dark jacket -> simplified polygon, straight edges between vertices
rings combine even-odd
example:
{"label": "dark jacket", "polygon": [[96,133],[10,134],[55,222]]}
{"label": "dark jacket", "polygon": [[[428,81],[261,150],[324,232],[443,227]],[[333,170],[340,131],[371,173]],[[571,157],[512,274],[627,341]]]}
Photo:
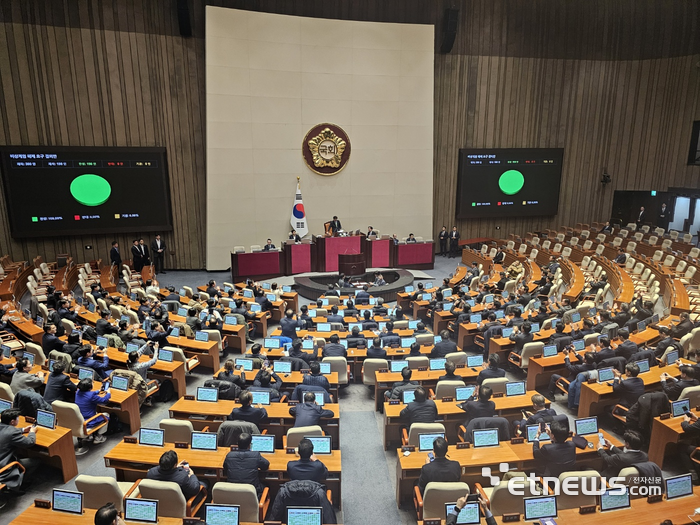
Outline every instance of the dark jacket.
{"label": "dark jacket", "polygon": [[257,408],[249,405],[245,407],[241,406],[233,409],[227,419],[232,420],[240,420],[249,422],[259,426],[260,423],[269,417],[265,408]]}
{"label": "dark jacket", "polygon": [[544,476],[558,477],[563,472],[575,470],[576,458],[576,445],[570,440],[563,443],[549,443],[540,447],[539,441],[533,441],[533,453],[534,459],[544,466]]}
{"label": "dark jacket", "polygon": [[387,353],[385,349],[380,346],[381,347],[377,347],[371,346],[367,349],[367,358],[375,358],[386,359],[387,355]]}
{"label": "dark jacket", "polygon": [[430,354],[429,358],[443,358],[450,353],[457,352],[458,350],[456,343],[452,341],[447,340],[443,340],[435,345]]}
{"label": "dark jacket", "polygon": [[515,342],[515,347],[513,351],[518,354],[521,354],[525,344],[532,342],[534,338],[534,335],[530,333],[527,334],[522,332],[515,334],[511,334],[510,340]]}
{"label": "dark jacket", "polygon": [[637,344],[630,340],[625,340],[624,342],[617,346],[616,351],[616,355],[623,357],[627,360],[633,355],[638,352],[638,348]]}
{"label": "dark jacket", "polygon": [[344,346],[339,343],[327,343],[324,347],[322,353],[322,357],[347,357],[347,351]]}
{"label": "dark jacket", "polygon": [[598,453],[605,463],[607,474],[613,477],[617,476],[621,469],[648,461],[648,455],[642,451],[626,451],[623,449],[616,447],[611,447],[609,450],[605,449],[598,449]]}
{"label": "dark jacket", "polygon": [[335,513],[331,504],[327,499],[325,489],[322,484],[308,480],[294,480],[286,483],[281,486],[274,501],[266,519],[270,521],[274,521],[285,522],[287,518],[287,512],[286,510],[288,506],[311,506],[322,507],[322,524],[337,524]]}
{"label": "dark jacket", "polygon": [[319,405],[312,403],[300,403],[299,405],[293,406],[289,409],[289,413],[296,418],[294,426],[297,427],[319,425],[322,418],[333,418],[334,414],[333,411],[325,409]]}
{"label": "dark jacket", "polygon": [[638,377],[631,377],[621,381],[615,380],[613,383],[613,392],[620,397],[620,404],[630,407],[636,403],[640,396],[645,393],[645,388],[643,380]]}
{"label": "dark jacket", "polygon": [[416,423],[434,423],[438,416],[437,406],[433,400],[428,399],[423,402],[418,402],[414,401],[406,405],[400,412],[400,418],[403,420],[407,420],[409,425]]}
{"label": "dark jacket", "polygon": [[171,471],[167,472],[162,472],[159,466],[155,466],[148,470],[146,477],[148,479],[173,482],[179,485],[185,499],[189,499],[199,492],[200,484],[195,474],[189,475],[189,471],[182,467],[177,467]]}
{"label": "dark jacket", "polygon": [[292,339],[296,338],[296,327],[304,328],[304,322],[284,317],[280,321],[281,333],[282,337],[288,337]]}
{"label": "dark jacket", "polygon": [[421,469],[421,473],[418,482],[419,490],[423,493],[428,482],[460,482],[462,470],[459,462],[442,457],[436,457],[433,461],[424,465]]}
{"label": "dark jacket", "polygon": [[69,376],[63,373],[59,374],[51,373],[48,377],[43,397],[46,402],[50,404],[54,401],[57,400],[65,401],[65,394],[68,392],[74,392],[77,390],[77,386],[71,381]]}
{"label": "dark jacket", "polygon": [[689,387],[698,386],[699,382],[695,379],[688,379],[684,380],[682,379],[674,380],[670,380],[662,381],[661,385],[662,385],[664,391],[667,395],[669,399],[673,401],[677,400],[683,390],[684,389]]}
{"label": "dark jacket", "polygon": [[259,498],[261,496],[264,488],[259,478],[258,471],[267,471],[269,467],[269,461],[260,454],[260,452],[248,450],[234,450],[227,453],[224,463],[224,470],[227,477],[227,481],[231,483],[239,483],[254,485]]}
{"label": "dark jacket", "polygon": [[477,378],[477,382],[480,386],[485,379],[505,377],[506,374],[504,369],[498,368],[493,368],[489,367],[485,369],[482,369],[479,373]]}
{"label": "dark jacket", "polygon": [[496,411],[495,403],[491,400],[485,401],[480,400],[471,400],[463,402],[459,407],[467,413],[467,423],[472,419],[483,417],[492,417],[495,415]]}
{"label": "dark jacket", "polygon": [[565,365],[569,373],[569,381],[574,380],[579,373],[595,369],[597,365],[594,363],[589,365],[584,362],[582,357],[578,354],[575,354],[578,362],[575,364],[571,364],[570,359],[570,354],[567,356],[565,356]]}
{"label": "dark jacket", "polygon": [[328,474],[328,469],[320,460],[314,461],[307,459],[300,459],[295,461],[289,461],[287,465],[287,472],[290,480],[309,480],[324,484]]}

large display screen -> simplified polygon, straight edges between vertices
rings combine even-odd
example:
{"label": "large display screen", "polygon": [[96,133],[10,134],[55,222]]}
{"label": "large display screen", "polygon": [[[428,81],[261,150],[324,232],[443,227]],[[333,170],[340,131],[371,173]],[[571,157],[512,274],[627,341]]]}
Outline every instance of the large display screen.
{"label": "large display screen", "polygon": [[473,218],[557,215],[563,155],[563,149],[460,149],[457,200],[457,218]]}
{"label": "large display screen", "polygon": [[14,238],[49,236],[172,230],[172,224],[166,155],[165,148],[40,147],[0,146],[0,158],[11,234]]}

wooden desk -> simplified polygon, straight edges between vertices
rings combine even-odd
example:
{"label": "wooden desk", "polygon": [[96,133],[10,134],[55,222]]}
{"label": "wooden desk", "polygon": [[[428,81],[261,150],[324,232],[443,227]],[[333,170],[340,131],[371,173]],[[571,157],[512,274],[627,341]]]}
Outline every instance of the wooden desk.
{"label": "wooden desk", "polygon": [[[83,514],[79,516],[75,514],[54,511],[49,509],[38,508],[32,505],[24,511],[9,524],[12,525],[25,525],[29,524],[38,525],[93,525],[96,509],[84,509]],[[158,517],[158,525],[182,525],[183,520],[178,518]],[[125,523],[130,524],[143,525],[139,522],[127,521]],[[257,525],[252,523],[246,523],[240,522],[240,525]],[[45,498],[50,499],[50,493]]]}
{"label": "wooden desk", "polygon": [[170,336],[167,338],[170,345],[181,348],[188,357],[197,356],[201,364],[214,370],[220,369],[220,359],[218,345],[216,341],[201,342],[194,339],[189,339],[186,337],[174,337]]}
{"label": "wooden desk", "polygon": [[[63,482],[66,483],[78,474],[77,460],[76,459],[72,433],[70,429],[57,426],[54,430],[38,427],[36,434],[36,444],[32,448],[22,450],[29,456],[41,458],[45,462],[61,470],[63,477]],[[29,424],[22,415],[19,419],[18,427],[21,428]]]}
{"label": "wooden desk", "polygon": [[[223,469],[224,460],[230,449],[225,447],[220,447],[215,451],[194,451],[190,449],[175,449],[174,444],[167,443],[162,447],[125,443],[122,441],[104,456],[105,466],[109,468],[115,468],[116,480],[132,482],[144,477],[149,468],[158,465],[160,456],[167,450],[175,450],[181,460],[187,460],[200,480],[209,480],[212,487],[216,482],[226,481],[227,477]],[[271,454],[262,454],[270,463],[269,470],[261,473],[261,478],[266,485],[270,486],[271,492],[270,498],[272,501],[280,485],[290,480],[287,474],[287,462],[299,459],[298,454],[287,454],[284,449],[280,449]],[[334,504],[341,499],[341,450],[333,450],[330,455],[317,455],[318,459],[328,468],[329,475],[326,481],[327,488],[332,491]]]}
{"label": "wooden desk", "polygon": [[[235,407],[241,406],[236,402],[228,400],[221,400],[215,403],[192,400],[180,399],[171,406],[169,412],[171,418],[191,421],[196,431],[208,426],[211,431],[217,431],[219,427]],[[282,437],[288,430],[294,426],[295,418],[289,414],[290,406],[286,403],[272,403],[264,407],[268,413],[268,420],[258,425],[260,430],[268,429],[268,433],[276,436],[276,447],[282,448]],[[325,404],[325,408],[334,412],[334,417],[321,420],[322,426],[328,435],[332,436],[333,449],[339,449],[339,404]]]}
{"label": "wooden desk", "polygon": [[[298,385],[303,384],[304,374],[300,371],[294,371],[288,374],[280,374],[280,378],[283,380],[284,386],[284,390],[292,390]],[[324,374],[330,384],[331,388],[329,393],[334,396],[334,398],[337,402],[338,398],[339,379],[337,371],[329,374]],[[246,382],[252,384],[253,381],[259,370],[255,369],[255,370],[246,372]],[[213,377],[215,380],[219,373],[223,372],[224,368],[223,367],[213,373]],[[241,376],[242,370],[235,370],[233,374]],[[268,358],[272,357],[269,353]],[[251,353],[248,357],[252,357]]]}
{"label": "wooden desk", "polygon": [[238,325],[223,324],[222,331],[225,335],[227,339],[228,348],[233,348],[238,349],[240,353],[244,353],[246,348],[246,336],[247,326],[246,324]]}
{"label": "wooden desk", "polygon": [[[464,422],[466,418],[465,412],[457,406],[458,402],[444,402],[440,400],[435,400],[438,411],[438,421],[444,424],[448,442],[457,443],[457,427]],[[496,398],[492,398],[495,404],[495,416],[516,420],[522,419],[521,410],[532,408],[531,396],[538,393],[534,391],[527,391],[526,395]],[[406,405],[402,404],[391,404],[384,402],[384,442],[385,450],[389,449],[390,445],[401,441],[401,427],[408,423],[400,418],[400,413]],[[548,400],[545,405],[551,405]]]}
{"label": "wooden desk", "polygon": [[649,461],[652,461],[662,468],[667,446],[670,444],[674,444],[679,442],[684,432],[680,426],[684,419],[682,416],[662,420],[658,417],[655,417],[652,424],[652,429],[649,448]]}
{"label": "wooden desk", "polygon": [[14,269],[8,272],[7,272],[4,278],[0,283],[0,300],[8,300],[12,299],[13,295],[14,282],[17,279],[18,273],[16,269]]}
{"label": "wooden desk", "polygon": [[[12,302],[8,301],[5,301],[1,304],[3,308],[8,308],[8,314],[10,318],[9,323],[20,335],[28,340],[38,344],[41,346],[44,331],[36,325],[32,319],[25,317],[24,313],[20,310],[17,310]],[[12,320],[12,318],[16,318],[18,320]]]}
{"label": "wooden desk", "polygon": [[[534,460],[532,443],[526,442],[514,445],[507,441],[502,441],[499,447],[456,449],[455,445],[450,445],[448,449],[449,458],[459,462],[462,467],[462,481],[470,483],[477,482],[483,483],[482,467],[492,467],[493,471],[497,472],[500,463],[508,463],[511,468],[515,467],[520,471],[527,469],[533,469],[537,464]],[[397,505],[401,506],[402,502],[411,500],[413,492],[413,487],[420,475],[421,468],[425,463],[428,452],[414,452],[405,457],[399,448],[398,451],[396,494]],[[596,447],[583,449],[576,449],[577,457],[577,467],[588,466],[593,466],[599,469],[603,463],[597,452]],[[606,438],[610,440],[615,446],[623,446],[620,442],[605,431],[601,430]]]}
{"label": "wooden desk", "polygon": [[[162,381],[166,379],[171,381],[179,399],[186,394],[186,389],[185,368],[183,362],[175,361],[169,363],[159,360],[148,370],[148,377]],[[110,365],[115,368],[126,369],[127,354],[111,347],[106,349]],[[146,361],[150,359],[148,356],[142,355],[139,360]]]}

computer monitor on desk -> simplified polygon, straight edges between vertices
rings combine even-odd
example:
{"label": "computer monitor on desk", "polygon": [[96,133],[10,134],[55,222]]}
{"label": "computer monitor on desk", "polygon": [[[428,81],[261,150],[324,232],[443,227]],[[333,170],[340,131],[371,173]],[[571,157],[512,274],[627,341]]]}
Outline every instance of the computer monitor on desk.
{"label": "computer monitor on desk", "polygon": [[240,508],[238,505],[218,504],[205,504],[205,523],[208,525],[239,525],[239,520]]}

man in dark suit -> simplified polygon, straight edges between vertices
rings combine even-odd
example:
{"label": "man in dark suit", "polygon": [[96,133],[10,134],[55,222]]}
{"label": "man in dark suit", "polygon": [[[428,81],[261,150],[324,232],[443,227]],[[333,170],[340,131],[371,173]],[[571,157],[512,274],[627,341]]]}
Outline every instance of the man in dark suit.
{"label": "man in dark suit", "polygon": [[276,249],[275,245],[272,243],[271,239],[267,239],[267,243],[264,245],[263,250],[264,251],[271,251]]}
{"label": "man in dark suit", "polygon": [[252,401],[253,397],[251,392],[245,389],[239,396],[240,407],[235,407],[227,417],[228,420],[239,420],[249,422],[259,426],[261,422],[265,421],[268,416],[266,409],[264,407],[258,408],[252,406]]}
{"label": "man in dark suit", "polygon": [[194,496],[199,492],[201,483],[199,481],[193,471],[185,461],[178,462],[178,458],[177,453],[173,450],[168,450],[162,454],[159,461],[159,465],[148,470],[146,478],[154,480],[174,482],[179,486],[186,500]]}
{"label": "man in dark suit", "polygon": [[610,441],[606,439],[602,442],[599,441],[597,450],[599,455],[605,463],[606,467],[604,476],[609,477],[613,477],[618,476],[619,472],[624,468],[648,461],[648,455],[641,450],[643,442],[643,438],[637,431],[631,430],[627,430],[624,434],[623,438],[625,444],[623,449],[615,447]]}
{"label": "man in dark suit", "polygon": [[153,260],[156,274],[161,273],[165,274],[166,273],[163,269],[164,265],[164,258],[166,246],[164,242],[161,238],[160,234],[156,234],[155,239],[151,243],[151,251],[153,255]]}
{"label": "man in dark suit", "polygon": [[694,372],[693,367],[684,365],[680,367],[680,379],[677,379],[664,372],[660,375],[661,384],[664,391],[668,396],[671,401],[677,400],[684,388],[698,386],[698,381],[694,377]]}
{"label": "man in dark suit", "polygon": [[[565,357],[565,365],[569,373],[567,380],[570,382],[576,379],[579,373],[596,369],[595,357],[593,352],[588,352],[582,357],[574,351],[573,346],[569,346],[562,351]],[[554,399],[555,393],[556,383],[562,376],[558,374],[553,374],[550,379],[549,389],[548,392],[551,398]],[[577,364],[572,364],[569,357],[573,354],[577,361]],[[568,384],[564,383],[567,387],[568,390]]]}
{"label": "man in dark suit", "polygon": [[356,304],[360,305],[364,305],[369,303],[370,295],[368,292],[368,286],[364,285],[362,290],[357,293],[355,300]]}
{"label": "man in dark suit", "polygon": [[143,238],[139,238],[139,248],[141,252],[142,258],[142,267],[151,265],[150,254],[149,249]]}
{"label": "man in dark suit", "polygon": [[620,397],[619,404],[629,408],[635,404],[641,395],[645,393],[644,381],[638,377],[639,371],[638,364],[630,363],[625,366],[625,371],[627,379],[621,380],[621,373],[616,369],[612,369],[615,376],[613,383],[613,392]]}
{"label": "man in dark suit", "polygon": [[122,261],[121,256],[119,252],[118,241],[112,241],[112,247],[110,251],[110,263],[116,266],[120,271],[121,269]]}
{"label": "man in dark suit", "polygon": [[538,424],[542,422],[551,421],[552,417],[557,415],[556,411],[552,408],[546,408],[546,400],[544,396],[540,394],[534,394],[531,398],[532,404],[532,414],[527,419],[523,419],[514,423],[515,431],[520,433],[524,432],[527,426]]}
{"label": "man in dark suit", "polygon": [[538,429],[538,433],[533,443],[533,454],[535,461],[539,462],[541,471],[545,477],[557,477],[563,472],[575,470],[576,458],[576,446],[572,441],[568,441],[569,433],[568,428],[562,423],[558,421],[553,421],[548,427],[546,431],[550,438],[551,442],[540,447],[539,439],[542,432]]}
{"label": "man in dark suit", "polygon": [[[17,460],[14,453],[18,449],[28,449],[33,447],[36,442],[36,432],[37,428],[36,424],[24,428],[18,427],[21,411],[18,409],[8,408],[1,413],[0,420],[0,468],[4,468],[11,463]],[[4,472],[0,477],[8,489],[19,491],[23,482],[24,474],[17,466]],[[19,461],[24,467],[31,467],[30,463],[38,460],[21,458]]]}
{"label": "man in dark suit", "polygon": [[618,249],[618,254],[614,261],[616,263],[619,265],[623,265],[626,263],[627,257],[626,252],[622,249]]}
{"label": "man in dark suit", "polygon": [[309,480],[324,484],[328,474],[328,468],[313,454],[314,448],[313,443],[308,438],[303,438],[299,443],[298,448],[298,452],[300,459],[295,461],[289,461],[287,464],[287,472],[290,480]]}
{"label": "man in dark suit", "polygon": [[604,360],[616,357],[615,351],[611,348],[609,339],[606,337],[600,337],[599,343],[601,350],[593,353],[594,359],[597,364]]}
{"label": "man in dark suit", "polygon": [[524,321],[520,327],[516,326],[513,331],[509,337],[510,340],[515,342],[515,347],[512,352],[521,355],[524,345],[533,341],[534,337],[531,333],[531,329],[532,325],[529,321]]}
{"label": "man in dark suit", "polygon": [[[466,504],[468,496],[468,494],[458,499],[454,507],[447,512],[447,517],[444,525],[456,525],[458,516]],[[486,525],[497,525],[497,522],[489,507],[489,502],[479,493],[476,494],[484,517]]]}
{"label": "man in dark suit", "polygon": [[499,368],[500,359],[498,354],[494,353],[489,355],[488,359],[488,363],[482,363],[482,369],[479,373],[477,378],[477,382],[480,386],[485,379],[505,377],[505,370]]}
{"label": "man in dark suit", "polygon": [[386,350],[382,346],[382,339],[379,337],[374,337],[372,345],[367,350],[367,358],[378,359],[386,359],[387,355]]}
{"label": "man in dark suit", "polygon": [[431,482],[459,482],[461,478],[461,467],[459,462],[447,459],[448,443],[446,439],[442,437],[437,437],[433,442],[433,452],[434,458],[427,457],[425,465],[422,466],[418,484],[421,494],[425,491],[426,485]]}
{"label": "man in dark suit", "polygon": [[304,402],[297,405],[290,407],[289,412],[292,416],[295,416],[295,427],[299,427],[319,425],[322,418],[334,418],[334,413],[330,410],[324,409],[316,403],[316,395],[312,392],[306,392],[304,395]]}
{"label": "man in dark suit", "polygon": [[419,386],[419,381],[411,380],[412,374],[412,370],[407,366],[401,370],[402,380],[393,384],[391,390],[385,391],[385,397],[388,399],[401,399],[402,393],[405,390],[412,390]]}
{"label": "man in dark suit", "polygon": [[372,236],[377,237],[377,235],[376,231],[374,231],[372,226],[368,226],[368,231],[366,235],[368,238]]}
{"label": "man in dark suit", "polygon": [[110,313],[107,311],[100,311],[100,319],[97,319],[95,329],[98,336],[103,336],[109,334],[118,334],[118,327],[113,325],[109,321]]}
{"label": "man in dark suit", "polygon": [[454,362],[449,360],[445,362],[444,367],[446,374],[439,377],[438,381],[448,380],[449,381],[463,381],[462,376],[455,374],[456,366]]}
{"label": "man in dark suit", "polygon": [[293,240],[296,242],[301,242],[301,237],[297,234],[296,230],[292,230],[288,237],[289,240]]}
{"label": "man in dark suit", "polygon": [[317,347],[313,353],[311,353],[302,351],[302,347],[303,343],[301,339],[297,338],[292,341],[292,347],[289,351],[289,357],[297,358],[304,360],[308,364],[313,361],[317,360],[317,354],[318,350]]}
{"label": "man in dark suit", "polygon": [[494,257],[493,262],[495,264],[502,264],[504,260],[505,256],[505,254],[502,248],[503,247],[498,247],[497,252]]}
{"label": "man in dark suit", "polygon": [[285,317],[280,320],[281,336],[283,337],[287,337],[293,340],[297,337],[296,332],[296,328],[304,328],[305,324],[301,321],[294,319],[294,314],[293,310],[289,309],[285,311]]}
{"label": "man in dark suit", "polygon": [[629,310],[629,304],[624,302],[620,304],[620,310],[611,317],[610,322],[615,323],[620,327],[624,326],[628,322],[631,317]]}
{"label": "man in dark suit", "polygon": [[441,231],[438,236],[439,240],[440,248],[440,255],[444,257],[447,256],[447,243],[449,236],[449,234],[446,229],[446,226],[443,226]]}
{"label": "man in dark suit", "polygon": [[457,257],[458,253],[460,235],[458,231],[456,226],[453,226],[453,228],[449,235],[450,245],[450,258]]}
{"label": "man in dark suit", "polygon": [[670,212],[665,203],[663,203],[659,211],[657,222],[657,226],[667,231],[670,219]]}
{"label": "man in dark suit", "polygon": [[639,351],[638,345],[629,339],[629,331],[625,329],[621,329],[617,332],[621,342],[615,350],[617,355],[626,359],[624,360],[629,360],[630,357]]}
{"label": "man in dark suit", "polygon": [[429,358],[443,358],[450,353],[459,351],[455,342],[449,340],[450,334],[448,330],[443,330],[440,334],[442,339],[439,343],[435,344],[430,354]]}
{"label": "man in dark suit", "polygon": [[322,357],[347,357],[347,349],[343,345],[339,343],[340,339],[337,334],[333,334],[330,338],[330,342],[324,346],[322,353]]}
{"label": "man in dark suit", "polygon": [[327,322],[332,323],[343,323],[344,319],[343,316],[338,314],[339,310],[337,305],[333,305],[331,308],[331,313],[327,315]]}
{"label": "man in dark suit", "polygon": [[244,432],[240,434],[238,442],[238,449],[229,451],[226,456],[223,467],[225,473],[227,477],[227,482],[234,483],[248,484],[254,486],[259,498],[262,494],[264,487],[259,478],[259,472],[266,472],[269,468],[269,460],[263,457],[259,451],[253,451],[249,449],[253,438],[250,434]]}
{"label": "man in dark suit", "polygon": [[658,358],[661,358],[668,348],[673,344],[674,340],[670,335],[670,328],[663,326],[659,326],[658,329],[659,333],[663,335],[663,340],[659,341],[654,349],[655,356]]}
{"label": "man in dark suit", "polygon": [[606,221],[605,225],[604,226],[601,230],[600,233],[604,233],[610,235],[614,234],[613,233],[613,228],[609,221]]}
{"label": "man in dark suit", "polygon": [[139,245],[138,240],[134,239],[132,245],[131,250],[132,258],[132,262],[133,268],[135,272],[140,272],[143,266],[142,258],[142,254]]}
{"label": "man in dark suit", "polygon": [[496,414],[495,403],[490,400],[493,393],[492,388],[485,386],[481,386],[478,390],[478,399],[474,400],[472,395],[472,398],[462,403],[457,405],[461,410],[465,411],[467,415],[467,419],[464,425],[466,427],[471,419],[482,417],[492,417]]}
{"label": "man in dark suit", "polygon": [[438,416],[437,406],[433,400],[427,399],[427,395],[425,391],[422,387],[417,387],[415,391],[414,401],[406,405],[401,411],[399,415],[401,420],[406,421],[408,426],[414,423],[434,423]]}
{"label": "man in dark suit", "polygon": [[671,337],[679,339],[692,331],[695,326],[691,320],[687,312],[683,312],[679,314],[680,322],[676,325],[671,325]]}
{"label": "man in dark suit", "polygon": [[337,216],[333,216],[333,219],[330,223],[329,230],[330,228],[331,234],[335,235],[338,231],[342,229],[342,226],[340,221],[339,221]]}
{"label": "man in dark suit", "polygon": [[640,228],[643,224],[644,221],[646,217],[644,205],[640,209],[639,213],[636,220],[637,227]]}

